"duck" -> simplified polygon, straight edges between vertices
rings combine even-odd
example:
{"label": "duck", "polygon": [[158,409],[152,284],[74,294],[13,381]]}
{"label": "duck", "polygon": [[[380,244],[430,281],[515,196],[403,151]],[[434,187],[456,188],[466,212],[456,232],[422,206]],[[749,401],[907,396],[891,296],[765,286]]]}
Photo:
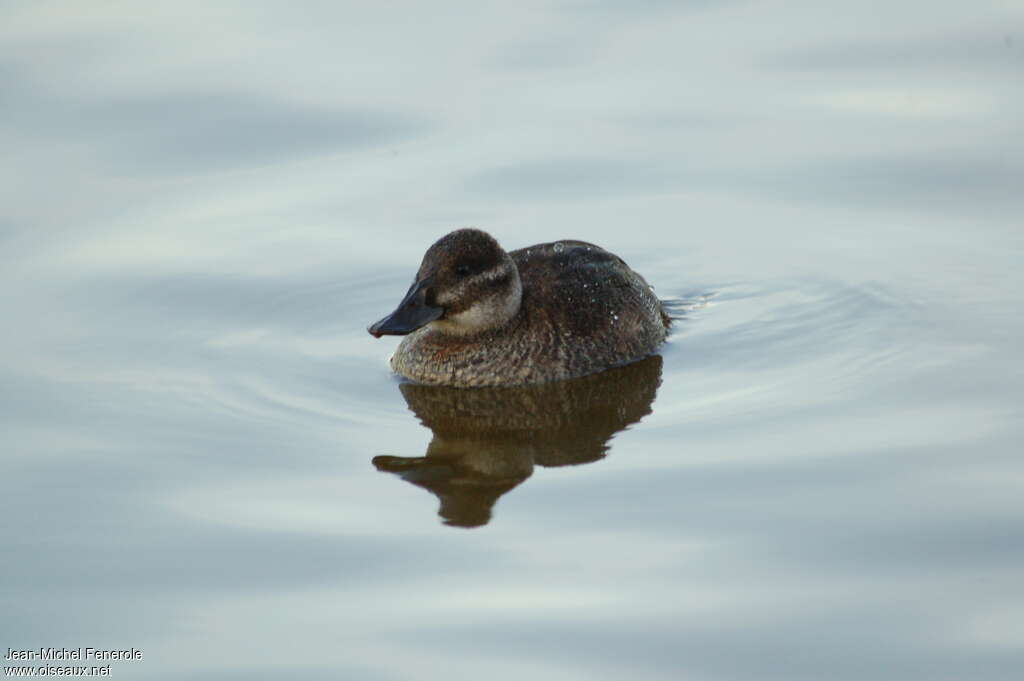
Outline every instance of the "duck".
{"label": "duck", "polygon": [[635,362],[653,354],[665,340],[672,320],[651,286],[619,257],[595,244],[576,240],[559,240],[506,252],[492,235],[477,228],[450,231],[427,249],[413,282],[395,310],[366,329],[377,339],[385,335],[404,336],[389,363],[394,372],[415,383],[465,388],[515,386],[552,382],[579,377]]}

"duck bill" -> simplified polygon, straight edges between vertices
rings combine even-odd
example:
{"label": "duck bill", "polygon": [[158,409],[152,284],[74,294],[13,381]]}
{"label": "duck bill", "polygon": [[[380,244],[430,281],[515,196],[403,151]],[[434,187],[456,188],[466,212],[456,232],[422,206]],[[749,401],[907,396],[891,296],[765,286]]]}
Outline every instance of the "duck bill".
{"label": "duck bill", "polygon": [[426,304],[426,295],[428,287],[432,282],[431,277],[414,283],[394,312],[373,324],[368,328],[368,332],[375,337],[379,338],[384,335],[405,335],[441,317],[444,312],[443,308]]}

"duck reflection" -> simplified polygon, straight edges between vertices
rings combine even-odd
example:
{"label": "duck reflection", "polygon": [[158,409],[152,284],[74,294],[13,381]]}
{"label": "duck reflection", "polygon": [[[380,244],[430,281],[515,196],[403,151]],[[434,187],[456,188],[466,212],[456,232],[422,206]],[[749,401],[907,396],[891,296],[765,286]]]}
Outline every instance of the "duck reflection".
{"label": "duck reflection", "polygon": [[519,387],[464,389],[403,383],[399,387],[410,409],[434,434],[424,457],[377,456],[372,460],[377,469],[397,474],[405,480],[433,492],[440,500],[439,514],[447,525],[474,527],[486,524],[499,497],[532,475],[534,465],[559,466],[587,463],[604,458],[610,437],[649,414],[661,381],[662,357],[655,355],[633,364],[573,380]]}

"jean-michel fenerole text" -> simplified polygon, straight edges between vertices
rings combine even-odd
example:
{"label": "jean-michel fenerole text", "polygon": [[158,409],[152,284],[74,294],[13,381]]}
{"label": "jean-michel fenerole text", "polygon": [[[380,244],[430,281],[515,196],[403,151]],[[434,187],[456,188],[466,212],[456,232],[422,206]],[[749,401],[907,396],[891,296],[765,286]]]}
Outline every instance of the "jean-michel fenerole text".
{"label": "jean-michel fenerole text", "polygon": [[9,648],[4,659],[9,661],[14,660],[83,660],[92,661],[129,660],[136,661],[142,659],[142,651],[135,648],[112,650],[89,647],[67,648],[42,647],[37,649],[21,649]]}

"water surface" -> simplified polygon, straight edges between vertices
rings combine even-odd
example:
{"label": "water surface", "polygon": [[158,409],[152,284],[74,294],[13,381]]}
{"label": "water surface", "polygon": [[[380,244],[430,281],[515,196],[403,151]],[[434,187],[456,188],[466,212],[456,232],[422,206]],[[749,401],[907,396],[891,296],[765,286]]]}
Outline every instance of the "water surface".
{"label": "water surface", "polygon": [[[1018,679],[1024,671],[1022,397],[1024,153],[1024,12],[1017,3],[928,3],[905,0],[885,9],[831,3],[543,2],[517,6],[286,3],[131,5],[13,2],[2,9],[0,71],[3,77],[0,386],[3,539],[1,647],[140,648],[143,661],[113,663],[113,676],[142,679],[691,679],[699,681],[986,681]],[[486,228],[510,249],[565,237],[595,242],[627,259],[681,315],[661,353],[641,364],[561,386],[469,393],[401,384],[386,366],[396,339],[373,340],[364,329],[398,303],[428,246],[452,227]]]}

